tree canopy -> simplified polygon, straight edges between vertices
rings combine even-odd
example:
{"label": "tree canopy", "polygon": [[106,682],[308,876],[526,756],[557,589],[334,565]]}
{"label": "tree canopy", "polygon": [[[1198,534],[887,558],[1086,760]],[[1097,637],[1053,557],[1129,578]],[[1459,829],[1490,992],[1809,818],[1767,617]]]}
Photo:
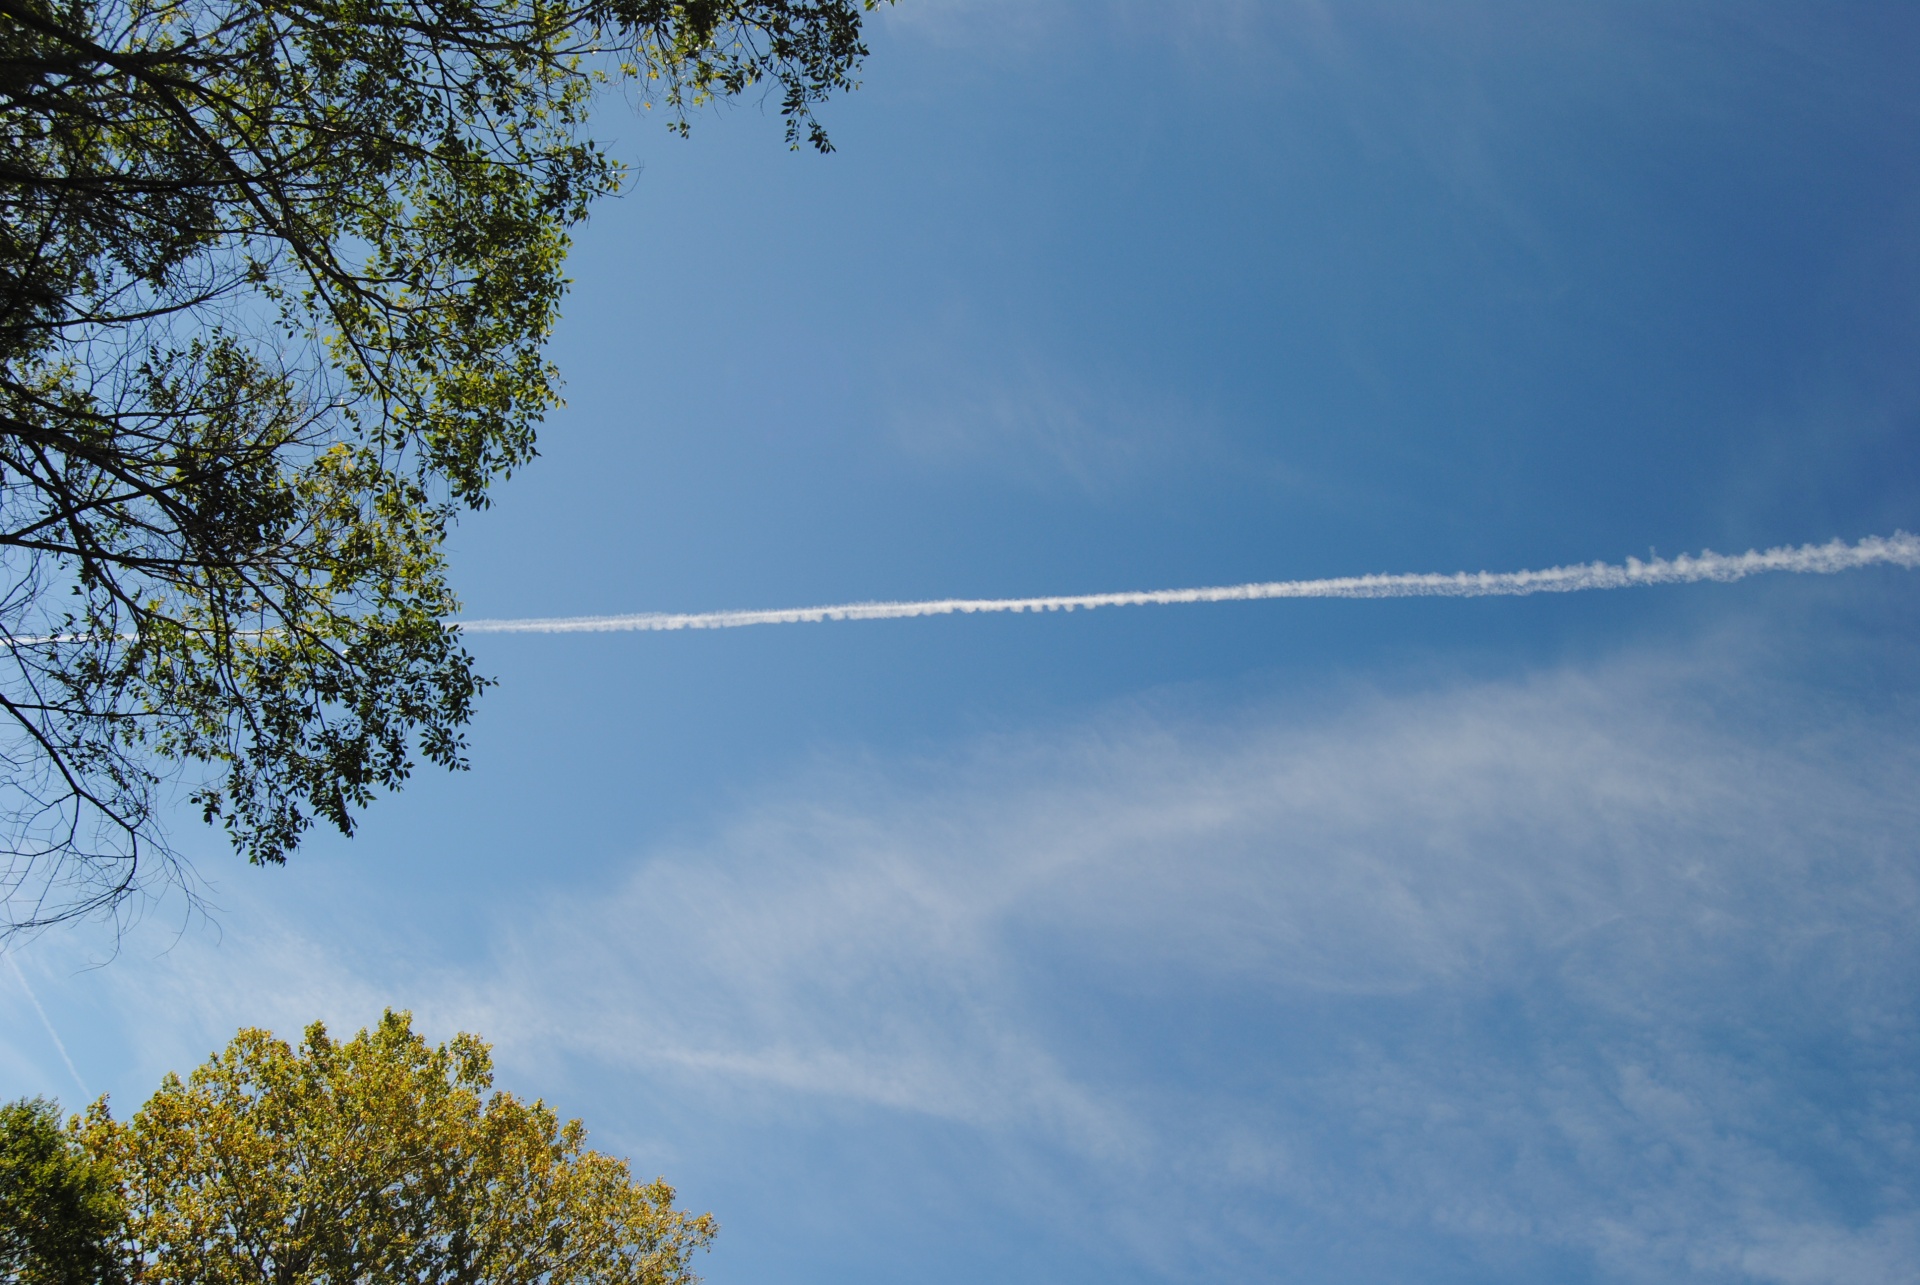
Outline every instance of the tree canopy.
{"label": "tree canopy", "polygon": [[94,1216],[69,1220],[65,1243],[105,1247],[106,1274],[62,1274],[53,1268],[79,1259],[41,1253],[0,1260],[0,1280],[21,1285],[103,1285],[117,1279],[160,1285],[364,1285],[368,1282],[451,1285],[533,1282],[556,1285],[689,1285],[692,1259],[717,1232],[713,1219],[674,1208],[675,1192],[664,1181],[638,1182],[624,1161],[590,1150],[580,1121],[561,1122],[545,1104],[493,1090],[489,1047],[470,1034],[430,1047],[405,1013],[387,1012],[377,1026],[341,1043],[315,1023],[296,1047],[249,1028],[183,1081],[171,1074],[152,1098],[126,1122],[114,1121],[103,1099],[61,1133],[46,1103],[14,1104],[0,1125],[25,1112],[33,1151],[57,1150],[67,1171],[85,1176]]}
{"label": "tree canopy", "polygon": [[12,1285],[116,1285],[125,1278],[118,1240],[125,1209],[111,1165],[87,1154],[75,1137],[62,1130],[55,1105],[42,1098],[0,1104],[0,1280]]}
{"label": "tree canopy", "polygon": [[777,99],[791,145],[831,149],[812,108],[854,82],[870,0],[0,0],[0,709],[11,732],[0,738],[0,896],[14,925],[43,923],[119,903],[157,871],[181,875],[159,825],[167,783],[186,770],[191,801],[251,862],[283,862],[317,819],[347,833],[377,791],[400,786],[416,764],[463,765],[463,729],[486,682],[459,641],[443,546],[451,523],[535,454],[535,427],[558,402],[558,373],[542,354],[562,297],[569,232],[625,175],[585,130],[598,87],[623,84],[683,134],[693,107],[762,86]]}

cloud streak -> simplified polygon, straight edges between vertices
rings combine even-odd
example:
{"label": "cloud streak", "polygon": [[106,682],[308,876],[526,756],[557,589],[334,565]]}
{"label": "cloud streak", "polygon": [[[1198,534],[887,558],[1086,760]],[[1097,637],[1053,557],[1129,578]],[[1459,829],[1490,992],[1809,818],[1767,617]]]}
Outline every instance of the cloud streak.
{"label": "cloud streak", "polygon": [[[833,1119],[875,1154],[913,1154],[914,1116],[980,1139],[996,1184],[1026,1173],[1010,1203],[1044,1209],[1168,1279],[1262,1278],[1283,1258],[1295,1279],[1538,1279],[1558,1253],[1611,1280],[1902,1281],[1920,1258],[1920,1213],[1907,1195],[1917,955],[1908,930],[1920,890],[1910,842],[1916,747],[1903,719],[1782,691],[1784,671],[1735,659],[1718,634],[1700,647],[1713,661],[1632,660],[1389,699],[1361,696],[1321,720],[1273,709],[1189,726],[1137,712],[1052,737],[995,739],[925,770],[828,766],[739,810],[711,834],[648,850],[627,881],[522,917],[474,994],[511,1058],[558,1049],[705,1106],[709,1120],[752,1117],[734,1142],[763,1159],[782,1129]],[[1364,1238],[1398,1259],[1370,1274],[1341,1246]],[[1458,1275],[1416,1267],[1452,1253],[1486,1270]]]}
{"label": "cloud streak", "polygon": [[1920,538],[1898,530],[1891,537],[1868,537],[1853,545],[1837,539],[1821,545],[1784,546],[1729,556],[1711,552],[1613,564],[1598,562],[1511,572],[1378,574],[1207,587],[1022,598],[865,602],[793,608],[462,621],[458,626],[466,633],[516,633],[657,632],[835,621],[901,619],[958,614],[1069,611],[1107,607],[1187,604],[1289,599],[1468,598],[1578,592],[1709,581],[1730,582],[1765,573],[1832,574],[1878,565],[1920,568]]}
{"label": "cloud streak", "polygon": [[81,1090],[83,1098],[91,1098],[91,1093],[73,1061],[64,1043],[11,952],[7,952],[5,956],[7,963],[70,1075]]}
{"label": "cloud streak", "polygon": [[[225,938],[190,937],[138,969],[46,966],[48,1012],[80,1040],[117,1030],[142,1073],[110,1077],[74,1047],[91,1079],[148,1091],[161,1069],[188,1067],[245,1021],[291,1034],[317,1014],[350,1031],[390,1003],[412,1008],[436,1039],[464,1027],[496,1040],[504,1085],[553,1093],[645,1172],[667,1172],[734,1220],[735,1279],[811,1253],[830,1259],[886,1224],[930,1257],[959,1252],[921,1206],[1060,1256],[1006,1274],[1007,1280],[1220,1280],[1318,1280],[1907,1281],[1920,1257],[1911,1121],[1920,1117],[1920,866],[1913,843],[1920,750],[1909,712],[1920,683],[1900,634],[1883,654],[1860,636],[1801,657],[1754,617],[1700,638],[1693,649],[1390,694],[1359,690],[1316,713],[1283,700],[1221,716],[1128,705],[1075,727],[988,737],[923,761],[835,758],[745,794],[710,825],[655,838],[544,897],[519,886],[478,953],[412,930],[423,889],[373,865],[295,868],[300,888],[245,890]],[[1850,696],[1819,681],[1836,664],[1878,673],[1876,655],[1899,668]],[[0,1037],[25,1067],[32,1020],[23,992]],[[96,1009],[62,1008],[62,997],[103,991]]]}

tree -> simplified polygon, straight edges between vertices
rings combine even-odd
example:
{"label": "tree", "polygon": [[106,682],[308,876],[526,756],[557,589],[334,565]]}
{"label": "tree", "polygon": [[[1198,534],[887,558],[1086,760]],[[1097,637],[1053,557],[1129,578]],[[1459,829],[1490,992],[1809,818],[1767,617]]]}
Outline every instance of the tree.
{"label": "tree", "polygon": [[584,132],[598,85],[626,83],[683,134],[691,108],[762,85],[777,91],[790,143],[831,150],[812,107],[853,82],[869,0],[0,0],[0,712],[1,894],[17,927],[118,905],[157,872],[185,876],[158,826],[166,782],[190,769],[189,799],[251,862],[282,863],[317,819],[348,833],[377,790],[400,787],[419,758],[463,767],[463,729],[485,684],[458,638],[442,546],[450,524],[535,453],[535,426],[558,401],[557,373],[542,355],[563,291],[568,232],[625,174]]}
{"label": "tree", "polygon": [[0,1105],[0,1281],[12,1285],[115,1285],[124,1280],[118,1250],[124,1211],[111,1165],[89,1156],[60,1124],[56,1107],[44,1099],[24,1099]]}
{"label": "tree", "polygon": [[78,1131],[87,1150],[122,1176],[131,1273],[150,1285],[328,1285],[540,1282],[546,1285],[680,1285],[693,1281],[690,1260],[716,1233],[711,1217],[677,1211],[671,1186],[635,1181],[626,1163],[587,1149],[579,1120],[562,1125],[546,1105],[492,1092],[489,1046],[470,1035],[430,1048],[403,1013],[388,1012],[377,1026],[339,1044],[315,1023],[297,1050],[259,1030],[245,1030],[183,1083],[174,1076],[124,1125],[97,1104]]}

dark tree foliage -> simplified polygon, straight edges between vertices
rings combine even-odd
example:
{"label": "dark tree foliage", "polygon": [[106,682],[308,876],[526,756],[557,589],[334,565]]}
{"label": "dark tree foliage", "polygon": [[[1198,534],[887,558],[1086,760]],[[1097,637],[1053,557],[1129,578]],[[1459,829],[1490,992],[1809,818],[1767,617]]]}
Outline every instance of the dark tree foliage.
{"label": "dark tree foliage", "polygon": [[684,133],[691,108],[763,85],[777,97],[791,143],[830,150],[812,106],[853,83],[865,0],[0,0],[0,708],[11,734],[0,737],[0,894],[16,927],[118,905],[156,873],[183,876],[157,825],[167,785],[184,771],[193,802],[253,862],[282,862],[316,819],[351,834],[358,810],[426,762],[462,766],[462,730],[485,683],[459,641],[442,548],[450,524],[535,453],[535,426],[557,402],[557,374],[542,354],[563,290],[568,231],[625,173],[583,131],[597,86],[626,82]]}
{"label": "dark tree foliage", "polygon": [[8,1285],[114,1285],[125,1280],[119,1250],[125,1224],[125,1210],[112,1164],[89,1156],[76,1139],[61,1127],[55,1105],[43,1099],[24,1099],[0,1105],[0,1281]]}

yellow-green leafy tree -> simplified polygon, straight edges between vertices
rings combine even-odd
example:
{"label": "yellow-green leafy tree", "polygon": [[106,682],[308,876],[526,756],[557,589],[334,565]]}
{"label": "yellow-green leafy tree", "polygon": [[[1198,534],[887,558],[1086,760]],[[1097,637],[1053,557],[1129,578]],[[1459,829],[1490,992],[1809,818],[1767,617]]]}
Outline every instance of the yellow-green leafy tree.
{"label": "yellow-green leafy tree", "polygon": [[674,1190],[663,1181],[637,1182],[625,1161],[589,1150],[580,1121],[562,1122],[545,1104],[493,1090],[489,1046],[468,1034],[435,1048],[411,1029],[409,1014],[388,1012],[375,1028],[338,1043],[316,1022],[297,1048],[250,1028],[183,1082],[173,1075],[131,1119],[119,1123],[98,1103],[78,1128],[85,1148],[118,1171],[125,1195],[125,1249],[134,1279],[168,1285],[498,1284],[671,1285],[694,1281],[690,1260],[716,1233],[713,1219],[674,1208]]}

